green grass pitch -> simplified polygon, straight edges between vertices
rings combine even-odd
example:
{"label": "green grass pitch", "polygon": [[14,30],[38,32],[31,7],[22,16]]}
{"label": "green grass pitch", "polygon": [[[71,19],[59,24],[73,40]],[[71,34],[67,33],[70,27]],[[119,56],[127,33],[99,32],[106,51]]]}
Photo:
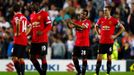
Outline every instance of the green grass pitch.
{"label": "green grass pitch", "polygon": [[[75,72],[48,72],[47,75],[76,75]],[[134,72],[111,72],[111,74],[109,75],[134,75]],[[0,75],[17,75],[16,72],[0,72]],[[40,75],[36,72],[26,72],[25,75]],[[93,72],[87,72],[86,75],[93,75],[95,73]],[[106,75],[106,73],[105,72],[101,72],[100,75]]]}

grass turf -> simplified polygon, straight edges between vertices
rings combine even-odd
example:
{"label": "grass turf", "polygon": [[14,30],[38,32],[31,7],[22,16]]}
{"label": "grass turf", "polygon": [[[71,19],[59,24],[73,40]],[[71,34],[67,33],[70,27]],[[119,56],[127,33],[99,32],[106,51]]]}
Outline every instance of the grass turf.
{"label": "grass turf", "polygon": [[[47,75],[76,75],[75,72],[48,72]],[[134,75],[134,72],[111,72],[111,74],[109,75]],[[0,75],[17,75],[16,72],[0,72]],[[36,72],[26,72],[25,75],[40,75]],[[87,72],[86,75],[93,75],[95,73],[93,72]],[[106,73],[105,72],[101,72],[100,75],[106,75]]]}

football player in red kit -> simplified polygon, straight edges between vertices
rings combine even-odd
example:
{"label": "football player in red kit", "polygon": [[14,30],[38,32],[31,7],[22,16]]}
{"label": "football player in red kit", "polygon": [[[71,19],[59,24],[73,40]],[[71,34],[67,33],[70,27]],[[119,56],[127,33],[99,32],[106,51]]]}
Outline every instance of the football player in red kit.
{"label": "football player in red kit", "polygon": [[24,58],[23,60],[24,56],[24,52],[25,54],[27,43],[28,45],[27,34],[30,32],[30,28],[28,28],[28,24],[29,26],[30,24],[24,15],[20,12],[21,10],[19,9],[21,9],[20,5],[16,4],[15,4],[13,8],[14,12],[14,14],[13,18],[11,22],[13,26],[14,36],[14,43],[12,57],[13,55],[12,61],[13,59],[14,65],[18,75],[24,75],[25,67]]}
{"label": "football player in red kit", "polygon": [[[43,10],[38,11],[38,3],[34,4],[31,5],[32,13],[30,16],[30,21],[32,25],[31,35],[32,39],[31,44],[31,49],[30,53],[31,55],[30,59],[38,72],[41,74],[39,75],[46,75],[47,67],[47,63],[46,59],[48,40],[48,33],[51,29],[51,21],[47,11]],[[41,58],[42,64],[42,68],[41,68],[39,63],[37,59],[40,58]]]}
{"label": "football player in red kit", "polygon": [[[95,27],[96,31],[98,35],[99,41],[99,49],[97,58],[96,69],[96,74],[94,75],[99,75],[99,70],[101,66],[102,58],[102,54],[108,53],[107,54],[107,75],[111,74],[110,73],[111,67],[111,62],[112,64],[111,59],[111,55],[113,50],[112,46],[113,48],[114,39],[116,39],[124,30],[124,28],[122,24],[121,25],[118,19],[113,17],[110,15],[111,7],[112,6],[105,6],[104,11],[104,17],[100,18],[96,24]],[[116,27],[120,27],[120,30],[116,33],[115,34],[115,29]]]}
{"label": "football player in red kit", "polygon": [[[88,15],[88,11],[87,10],[83,10],[83,11],[80,15],[80,19],[75,21],[75,22],[70,21],[68,26],[72,28],[73,26],[76,30],[76,39],[74,48],[72,57],[77,73],[77,75],[85,75],[86,71],[87,63],[87,57],[89,49],[90,44],[89,37],[90,32],[91,24],[90,20],[87,19]],[[79,57],[82,56],[82,71],[81,71],[78,58]]]}

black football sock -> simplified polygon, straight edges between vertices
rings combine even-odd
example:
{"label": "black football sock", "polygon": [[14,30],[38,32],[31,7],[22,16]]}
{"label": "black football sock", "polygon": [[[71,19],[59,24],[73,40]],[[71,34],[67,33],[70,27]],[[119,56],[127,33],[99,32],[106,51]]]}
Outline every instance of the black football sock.
{"label": "black football sock", "polygon": [[111,66],[111,61],[107,61],[107,74],[110,74]]}
{"label": "black football sock", "polygon": [[46,75],[47,69],[47,65],[46,56],[43,56],[42,59],[42,67],[43,75]]}
{"label": "black football sock", "polygon": [[46,64],[42,64],[43,75],[46,75],[47,67],[47,62]]}
{"label": "black football sock", "polygon": [[96,74],[99,75],[99,73],[101,65],[101,61],[97,61],[96,68]]}
{"label": "black football sock", "polygon": [[20,62],[20,63],[21,75],[24,75],[25,71],[25,63],[24,62]]}
{"label": "black football sock", "polygon": [[33,64],[36,69],[40,74],[41,75],[42,75],[42,70],[39,63],[36,58],[31,58],[31,60]]}
{"label": "black football sock", "polygon": [[83,59],[82,70],[82,75],[85,75],[86,70],[87,66],[87,60],[84,61]]}
{"label": "black football sock", "polygon": [[73,62],[76,69],[78,73],[82,73],[81,72],[78,59],[77,58],[73,58]]}
{"label": "black football sock", "polygon": [[14,65],[18,75],[22,75],[20,73],[20,66],[19,61],[14,61]]}

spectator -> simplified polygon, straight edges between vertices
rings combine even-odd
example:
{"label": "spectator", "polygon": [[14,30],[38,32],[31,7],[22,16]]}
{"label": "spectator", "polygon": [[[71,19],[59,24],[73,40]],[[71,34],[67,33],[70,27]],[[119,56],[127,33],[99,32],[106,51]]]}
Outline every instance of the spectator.
{"label": "spectator", "polygon": [[67,59],[71,59],[72,58],[72,54],[74,46],[74,40],[72,35],[70,35],[72,34],[68,35],[68,39],[66,43],[67,51]]}
{"label": "spectator", "polygon": [[127,20],[130,12],[130,9],[127,3],[126,4],[126,0],[121,0],[121,3],[119,7],[121,11],[120,12],[120,17],[121,21],[125,24],[123,24],[126,30],[128,31],[128,24]]}
{"label": "spectator", "polygon": [[53,4],[52,4],[49,11],[48,11],[51,19],[52,21],[53,22],[55,18],[56,18],[59,13],[56,6]]}
{"label": "spectator", "polygon": [[134,33],[134,3],[132,3],[131,13],[128,18],[128,22],[130,27],[129,27],[131,32],[132,32],[133,35]]}
{"label": "spectator", "polygon": [[55,35],[55,39],[52,45],[52,59],[64,59],[65,57],[65,51],[66,53],[65,48],[65,46],[60,39],[60,37],[57,33],[57,35]]}

